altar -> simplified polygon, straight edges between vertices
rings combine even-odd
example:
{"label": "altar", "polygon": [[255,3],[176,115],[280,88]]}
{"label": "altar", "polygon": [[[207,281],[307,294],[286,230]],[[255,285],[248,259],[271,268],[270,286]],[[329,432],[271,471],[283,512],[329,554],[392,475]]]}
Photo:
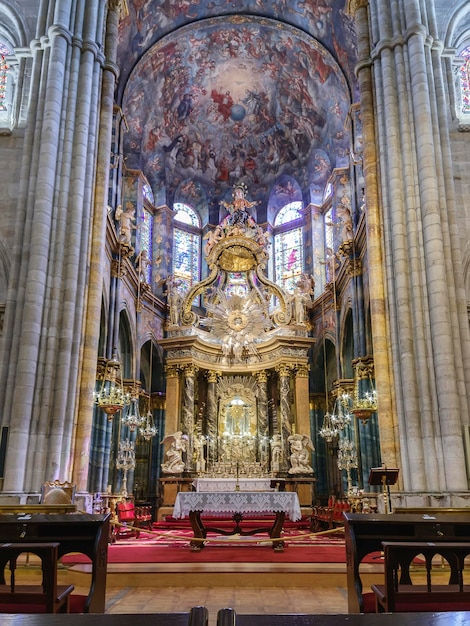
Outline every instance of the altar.
{"label": "altar", "polygon": [[[266,528],[257,528],[247,531],[242,529],[240,525],[244,515],[264,515],[275,514],[275,519],[268,531],[270,537],[273,541],[273,550],[278,551],[284,551],[284,544],[281,537],[286,514],[293,522],[301,519],[301,511],[298,496],[293,492],[268,491],[258,492],[229,491],[221,492],[201,492],[181,492],[177,494],[173,515],[176,519],[189,516],[194,536],[190,543],[192,551],[199,551],[203,548],[208,532],[225,535],[251,535],[266,532]],[[202,514],[220,517],[232,515],[236,526],[230,531],[224,529],[205,525],[201,518]]]}
{"label": "altar", "polygon": [[196,492],[232,492],[236,491],[249,492],[260,492],[273,491],[275,488],[271,488],[272,478],[248,478],[222,477],[220,478],[196,478],[192,483]]}

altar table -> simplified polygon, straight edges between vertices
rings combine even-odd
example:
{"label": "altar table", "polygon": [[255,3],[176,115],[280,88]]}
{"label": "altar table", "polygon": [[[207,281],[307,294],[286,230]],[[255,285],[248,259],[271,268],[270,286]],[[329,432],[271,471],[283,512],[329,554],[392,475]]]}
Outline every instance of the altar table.
{"label": "altar table", "polygon": [[[218,492],[244,491],[254,492],[275,490],[271,488],[272,478],[226,478],[198,478],[194,480],[193,485],[197,492]],[[238,484],[239,489],[236,488]]]}
{"label": "altar table", "polygon": [[[194,537],[190,544],[193,551],[200,551],[204,546],[208,531],[226,535],[250,535],[262,532],[266,532],[266,528],[257,528],[249,530],[244,530],[239,526],[244,514],[258,514],[263,515],[275,513],[274,523],[268,531],[275,551],[284,551],[284,543],[280,538],[286,514],[293,521],[301,520],[301,511],[297,494],[292,492],[250,492],[234,491],[232,492],[181,492],[177,494],[173,514],[174,518],[183,518],[189,515]],[[216,517],[224,517],[228,514],[232,514],[235,525],[234,529],[229,531],[215,527],[206,527],[201,518],[201,514],[210,515]]]}

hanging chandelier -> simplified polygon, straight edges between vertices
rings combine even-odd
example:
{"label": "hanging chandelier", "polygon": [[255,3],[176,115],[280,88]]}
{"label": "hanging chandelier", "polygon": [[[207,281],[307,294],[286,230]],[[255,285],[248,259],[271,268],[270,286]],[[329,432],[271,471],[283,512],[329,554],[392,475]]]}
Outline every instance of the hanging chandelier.
{"label": "hanging chandelier", "polygon": [[331,419],[334,424],[339,431],[343,431],[351,422],[350,405],[351,407],[351,397],[346,393],[338,390],[338,395],[335,401],[335,405]]}
{"label": "hanging chandelier", "polygon": [[[378,409],[378,397],[372,380],[373,362],[370,358],[365,359],[359,358],[352,363],[355,369],[355,376],[353,406],[350,411],[365,425],[367,422]],[[368,387],[366,391],[361,394],[360,381],[368,379]]]}
{"label": "hanging chandelier", "polygon": [[111,359],[106,361],[102,372],[99,376],[100,382],[99,389],[94,392],[94,401],[107,415],[109,420],[112,420],[116,413],[130,404],[131,399],[129,393],[124,390],[122,374],[121,368],[121,364],[115,352]]}
{"label": "hanging chandelier", "polygon": [[139,410],[139,400],[138,396],[134,393],[131,398],[127,414],[123,415],[121,420],[122,424],[128,427],[131,432],[135,432],[145,421],[145,417],[141,416]]}
{"label": "hanging chandelier", "polygon": [[332,415],[327,411],[324,416],[322,426],[319,431],[319,435],[323,438],[329,443],[335,442],[339,435],[339,430],[335,423]]}
{"label": "hanging chandelier", "polygon": [[157,429],[154,423],[152,412],[149,410],[143,420],[142,424],[139,429],[139,432],[146,442],[151,440],[157,433]]}

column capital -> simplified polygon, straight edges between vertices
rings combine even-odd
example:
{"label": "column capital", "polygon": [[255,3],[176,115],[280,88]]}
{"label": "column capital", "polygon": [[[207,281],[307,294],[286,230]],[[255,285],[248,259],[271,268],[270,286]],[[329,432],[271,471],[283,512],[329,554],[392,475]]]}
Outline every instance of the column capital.
{"label": "column capital", "polygon": [[180,370],[178,366],[176,365],[166,365],[165,368],[166,378],[178,378],[179,376]]}
{"label": "column capital", "polygon": [[276,371],[278,372],[281,377],[289,377],[292,371],[293,367],[292,365],[288,364],[281,364],[276,367]]}
{"label": "column capital", "polygon": [[219,378],[222,376],[222,372],[218,371],[211,370],[207,370],[206,375],[209,383],[217,383]]}
{"label": "column capital", "polygon": [[268,379],[268,377],[267,373],[264,369],[263,371],[253,372],[253,376],[257,379],[258,384],[266,384]]}
{"label": "column capital", "polygon": [[192,364],[188,364],[181,367],[181,370],[184,371],[186,377],[189,378],[194,378],[199,370],[198,366],[195,365],[191,363]]}
{"label": "column capital", "polygon": [[309,377],[309,373],[310,367],[308,364],[298,364],[296,367],[296,377],[299,378],[307,378]]}

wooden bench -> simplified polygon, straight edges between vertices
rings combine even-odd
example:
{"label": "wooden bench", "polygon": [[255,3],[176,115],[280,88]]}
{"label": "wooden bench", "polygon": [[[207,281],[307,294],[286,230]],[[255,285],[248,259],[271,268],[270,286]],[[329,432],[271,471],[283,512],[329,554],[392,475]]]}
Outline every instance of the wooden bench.
{"label": "wooden bench", "polygon": [[[231,608],[220,609],[217,618],[217,626],[453,626],[467,624],[470,617],[470,612],[459,612],[415,613],[408,615],[401,613],[393,613],[377,615],[373,614],[248,614],[239,614]],[[25,625],[19,626],[41,626],[43,625]]]}
{"label": "wooden bench", "polygon": [[[410,612],[470,610],[470,585],[464,585],[464,569],[465,559],[470,553],[470,543],[460,542],[383,542],[384,562],[384,584],[371,586],[376,598],[376,612]],[[410,568],[415,559],[423,556],[426,572],[426,585],[413,584]],[[442,574],[444,565],[448,566],[449,578],[447,584],[436,583],[434,574]],[[441,556],[438,567],[432,565],[436,556]]]}
{"label": "wooden bench", "polygon": [[1,626],[126,626],[133,624],[140,626],[208,626],[208,613],[206,607],[192,607],[189,611],[169,612],[126,614],[97,614],[89,615],[57,614],[1,615]]}
{"label": "wooden bench", "polygon": [[[0,545],[0,574],[3,578],[0,585],[0,612],[5,613],[69,613],[70,594],[74,590],[74,585],[57,585],[57,564],[59,543],[5,543]],[[15,577],[18,557],[25,553],[37,555],[41,561],[42,577],[41,585],[22,584],[17,586]],[[5,567],[9,562],[10,578],[9,584],[5,584]]]}

